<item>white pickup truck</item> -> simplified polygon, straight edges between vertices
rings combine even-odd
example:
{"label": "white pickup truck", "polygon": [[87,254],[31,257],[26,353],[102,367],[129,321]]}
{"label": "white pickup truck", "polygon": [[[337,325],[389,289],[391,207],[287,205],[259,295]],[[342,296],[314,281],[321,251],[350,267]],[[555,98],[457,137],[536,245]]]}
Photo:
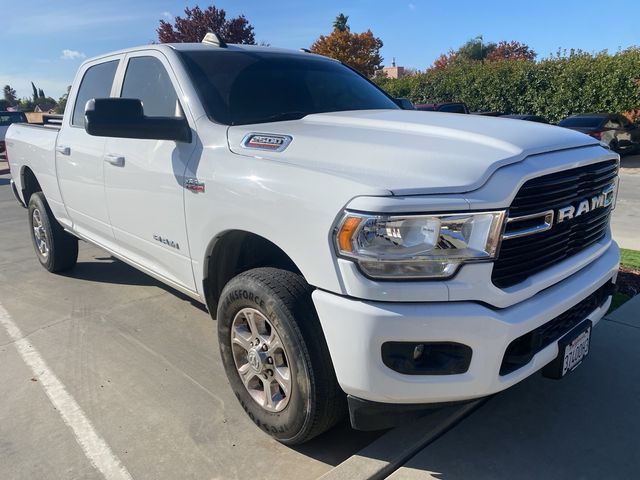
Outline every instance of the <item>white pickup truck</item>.
{"label": "white pickup truck", "polygon": [[259,427],[285,444],[301,443],[329,428],[349,410],[352,426],[363,429],[386,428],[435,404],[469,400],[502,391],[540,370],[557,379],[574,369],[588,353],[592,328],[608,309],[618,270],[619,250],[610,233],[609,218],[615,203],[620,158],[591,137],[563,128],[508,119],[403,110],[380,89],[342,63],[309,53],[251,46],[227,45],[213,37],[200,44],[151,45],[115,52],[84,62],[73,83],[61,128],[13,125],[6,137],[15,197],[28,209],[33,242],[40,263],[52,273],[74,268],[80,239],[96,244],[111,254],[205,304],[217,322],[221,355],[230,385],[245,410]]}

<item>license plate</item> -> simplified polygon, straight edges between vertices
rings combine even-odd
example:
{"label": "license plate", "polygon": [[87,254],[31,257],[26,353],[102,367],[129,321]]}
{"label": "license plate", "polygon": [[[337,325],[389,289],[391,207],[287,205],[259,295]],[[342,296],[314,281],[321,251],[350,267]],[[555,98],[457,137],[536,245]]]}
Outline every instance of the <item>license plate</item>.
{"label": "license plate", "polygon": [[569,344],[565,346],[562,376],[575,369],[589,353],[591,330],[591,325],[586,330],[581,333],[578,337]]}
{"label": "license plate", "polygon": [[592,321],[586,320],[572,330],[558,341],[558,355],[556,359],[543,368],[542,372],[544,376],[549,378],[558,379],[563,377],[578,367],[589,353],[590,341],[592,329]]}

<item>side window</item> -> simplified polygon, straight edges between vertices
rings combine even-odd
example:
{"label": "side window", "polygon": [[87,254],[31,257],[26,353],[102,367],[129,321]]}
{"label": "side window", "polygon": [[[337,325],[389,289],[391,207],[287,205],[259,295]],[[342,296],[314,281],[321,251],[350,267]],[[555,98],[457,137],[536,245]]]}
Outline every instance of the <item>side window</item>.
{"label": "side window", "polygon": [[631,124],[627,118],[621,115],[618,118],[619,121],[622,127],[625,128],[629,127]]}
{"label": "side window", "polygon": [[141,99],[145,115],[151,117],[179,117],[183,116],[177,95],[166,70],[161,61],[154,57],[134,57],[129,60],[125,75],[121,98]]}
{"label": "side window", "polygon": [[112,86],[119,60],[114,60],[90,67],[85,73],[81,82],[74,106],[72,121],[72,125],[81,127],[84,126],[84,109],[87,101],[94,98],[106,98],[110,96]]}
{"label": "side window", "polygon": [[620,128],[620,124],[619,123],[616,119],[610,118],[603,127],[613,129],[618,129]]}

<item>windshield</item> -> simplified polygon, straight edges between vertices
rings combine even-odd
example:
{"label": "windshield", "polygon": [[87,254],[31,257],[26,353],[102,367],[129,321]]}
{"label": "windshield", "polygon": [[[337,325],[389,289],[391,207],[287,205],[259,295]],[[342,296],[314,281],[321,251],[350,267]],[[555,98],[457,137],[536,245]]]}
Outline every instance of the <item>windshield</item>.
{"label": "windshield", "polygon": [[228,125],[239,125],[301,118],[309,114],[352,110],[393,109],[399,108],[394,102],[373,84],[347,67],[337,62],[308,55],[242,51],[215,50],[211,51],[185,51],[180,54],[208,115],[214,121]]}
{"label": "windshield", "polygon": [[561,121],[558,125],[564,127],[590,128],[597,128],[604,122],[605,118],[601,117],[571,117]]}
{"label": "windshield", "polygon": [[14,123],[23,122],[27,122],[26,116],[21,112],[0,112],[0,126],[8,126]]}

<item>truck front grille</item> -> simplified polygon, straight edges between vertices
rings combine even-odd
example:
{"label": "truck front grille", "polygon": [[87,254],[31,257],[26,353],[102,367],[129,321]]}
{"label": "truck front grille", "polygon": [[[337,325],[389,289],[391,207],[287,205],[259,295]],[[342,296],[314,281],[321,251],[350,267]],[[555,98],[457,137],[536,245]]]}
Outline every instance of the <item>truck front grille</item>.
{"label": "truck front grille", "polygon": [[[494,285],[503,288],[522,282],[530,276],[547,268],[579,252],[603,238],[609,222],[611,207],[599,208],[554,225],[548,230],[522,237],[503,239],[499,254],[494,264],[492,278]],[[618,172],[618,160],[611,160],[543,176],[528,181],[522,186],[509,209],[509,219],[558,209],[597,195],[614,182]]]}
{"label": "truck front grille", "polygon": [[586,319],[589,314],[601,306],[613,294],[615,287],[614,283],[608,282],[576,305],[550,321],[511,342],[507,348],[500,369],[500,375],[506,375],[528,364],[536,354],[552,343],[557,341],[579,324]]}

